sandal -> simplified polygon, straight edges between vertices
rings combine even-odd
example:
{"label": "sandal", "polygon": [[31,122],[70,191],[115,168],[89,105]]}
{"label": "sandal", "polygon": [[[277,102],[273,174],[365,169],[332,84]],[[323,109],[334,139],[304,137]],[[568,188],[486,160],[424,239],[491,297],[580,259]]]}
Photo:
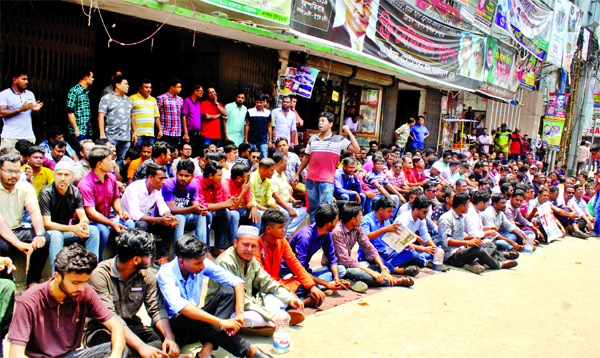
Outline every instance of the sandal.
{"label": "sandal", "polygon": [[410,287],[414,285],[414,281],[412,278],[408,277],[396,277],[395,282],[391,285],[394,286],[399,286],[406,287]]}
{"label": "sandal", "polygon": [[518,258],[519,256],[520,255],[516,252],[512,251],[507,251],[503,253],[503,257],[506,259],[510,260],[514,260]]}
{"label": "sandal", "polygon": [[417,266],[413,265],[405,268],[404,269],[404,274],[407,276],[411,276],[413,277],[419,274],[420,270]]}

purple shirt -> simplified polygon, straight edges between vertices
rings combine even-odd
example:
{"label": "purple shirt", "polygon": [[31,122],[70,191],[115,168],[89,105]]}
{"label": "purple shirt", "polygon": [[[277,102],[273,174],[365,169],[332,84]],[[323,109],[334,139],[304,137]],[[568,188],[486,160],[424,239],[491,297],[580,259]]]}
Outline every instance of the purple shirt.
{"label": "purple shirt", "polygon": [[78,188],[82,194],[84,207],[96,207],[97,212],[109,219],[113,201],[120,198],[120,194],[118,189],[116,177],[111,173],[106,175],[104,183],[102,183],[99,177],[92,171],[82,178],[78,184]]}
{"label": "purple shirt", "polygon": [[188,133],[195,132],[200,132],[201,128],[201,112],[200,107],[201,100],[200,98],[195,102],[189,97],[184,100],[182,110],[182,114],[186,116],[186,121]]}
{"label": "purple shirt", "polygon": [[[309,266],[310,261],[313,255],[322,248],[324,256],[327,258],[328,266],[336,265],[338,264],[338,260],[335,254],[331,233],[329,231],[323,235],[319,236],[316,223],[304,226],[293,235],[289,242],[290,246],[294,252],[298,260],[305,269],[310,273],[313,273]],[[285,262],[283,262],[280,269],[280,276],[290,273],[292,272]]]}
{"label": "purple shirt", "polygon": [[191,180],[190,182],[183,191],[180,191],[177,185],[177,178],[173,177],[166,180],[163,186],[162,190],[162,194],[165,202],[175,201],[175,207],[189,207],[193,201],[198,201],[198,186],[196,180]]}
{"label": "purple shirt", "polygon": [[332,236],[335,253],[339,263],[347,268],[354,268],[359,266],[359,262],[352,257],[352,251],[355,244],[358,243],[360,247],[365,254],[368,261],[374,261],[378,256],[378,252],[368,238],[362,227],[357,227],[349,231],[341,220],[332,232]]}
{"label": "purple shirt", "polygon": [[92,287],[86,284],[83,293],[77,298],[66,297],[61,304],[50,294],[50,284],[54,279],[47,282],[36,286],[25,291],[17,302],[14,314],[7,338],[10,343],[27,346],[25,352],[29,358],[58,357],[74,351],[80,347],[86,321],[86,317],[105,322],[114,316],[104,305]]}

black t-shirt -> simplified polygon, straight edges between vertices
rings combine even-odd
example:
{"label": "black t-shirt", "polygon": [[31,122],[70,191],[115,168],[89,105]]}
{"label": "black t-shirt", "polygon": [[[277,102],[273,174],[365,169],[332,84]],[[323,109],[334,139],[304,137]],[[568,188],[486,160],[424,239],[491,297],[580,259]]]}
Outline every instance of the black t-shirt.
{"label": "black t-shirt", "polygon": [[246,122],[249,122],[248,136],[247,140],[251,143],[259,144],[268,140],[268,125],[271,121],[271,112],[265,108],[261,113],[255,107],[248,109],[246,116]]}
{"label": "black t-shirt", "polygon": [[75,218],[75,209],[84,209],[83,200],[82,196],[78,188],[71,184],[64,195],[60,195],[56,188],[54,182],[43,187],[40,191],[38,199],[42,216],[50,216],[52,221],[52,222],[65,225],[69,225],[72,218]]}

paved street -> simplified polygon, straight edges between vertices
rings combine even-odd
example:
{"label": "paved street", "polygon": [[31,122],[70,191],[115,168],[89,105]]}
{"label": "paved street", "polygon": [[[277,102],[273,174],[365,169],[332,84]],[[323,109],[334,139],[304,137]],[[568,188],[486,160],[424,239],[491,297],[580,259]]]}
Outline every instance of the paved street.
{"label": "paved street", "polygon": [[[351,302],[308,317],[301,328],[292,329],[292,350],[281,357],[478,357],[482,356],[507,357],[600,357],[600,307],[599,303],[600,239],[582,240],[570,237],[538,249],[533,255],[520,258],[518,267],[510,270],[492,271],[477,275],[461,270],[454,270],[417,280],[413,288],[394,288],[365,298],[366,306]],[[263,349],[270,348],[271,340],[250,338],[254,343],[264,343]],[[216,357],[226,357],[221,350]]]}

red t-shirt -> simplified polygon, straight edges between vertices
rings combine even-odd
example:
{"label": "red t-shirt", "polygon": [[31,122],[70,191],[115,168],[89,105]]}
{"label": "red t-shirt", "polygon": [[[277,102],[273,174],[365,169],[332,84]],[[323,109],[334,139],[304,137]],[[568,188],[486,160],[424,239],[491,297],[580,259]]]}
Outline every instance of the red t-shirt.
{"label": "red t-shirt", "polygon": [[341,151],[347,149],[351,143],[348,139],[339,135],[332,135],[322,140],[319,137],[320,134],[314,134],[309,140],[306,148],[305,153],[310,156],[309,161],[308,170],[306,178],[317,182],[325,182],[334,183],[335,171],[338,165]]}
{"label": "red t-shirt", "polygon": [[17,303],[8,334],[7,339],[11,344],[26,345],[25,353],[29,358],[50,357],[58,357],[74,351],[80,347],[87,317],[101,322],[105,322],[113,317],[113,313],[108,310],[92,287],[86,284],[84,291],[78,298],[67,297],[61,304],[50,294],[50,284],[54,279],[31,288],[24,292]]}
{"label": "red t-shirt", "polygon": [[[202,115],[202,125],[200,133],[204,137],[212,139],[221,139],[221,118],[217,119],[209,120],[205,119]],[[202,114],[216,115],[220,113],[217,106],[224,107],[220,102],[215,105],[212,101],[206,100],[201,103],[200,109]]]}
{"label": "red t-shirt", "polygon": [[512,140],[510,148],[510,153],[514,153],[519,154],[521,153],[521,142],[518,140],[522,140],[522,138],[521,136],[514,133],[511,136],[511,140]]}

